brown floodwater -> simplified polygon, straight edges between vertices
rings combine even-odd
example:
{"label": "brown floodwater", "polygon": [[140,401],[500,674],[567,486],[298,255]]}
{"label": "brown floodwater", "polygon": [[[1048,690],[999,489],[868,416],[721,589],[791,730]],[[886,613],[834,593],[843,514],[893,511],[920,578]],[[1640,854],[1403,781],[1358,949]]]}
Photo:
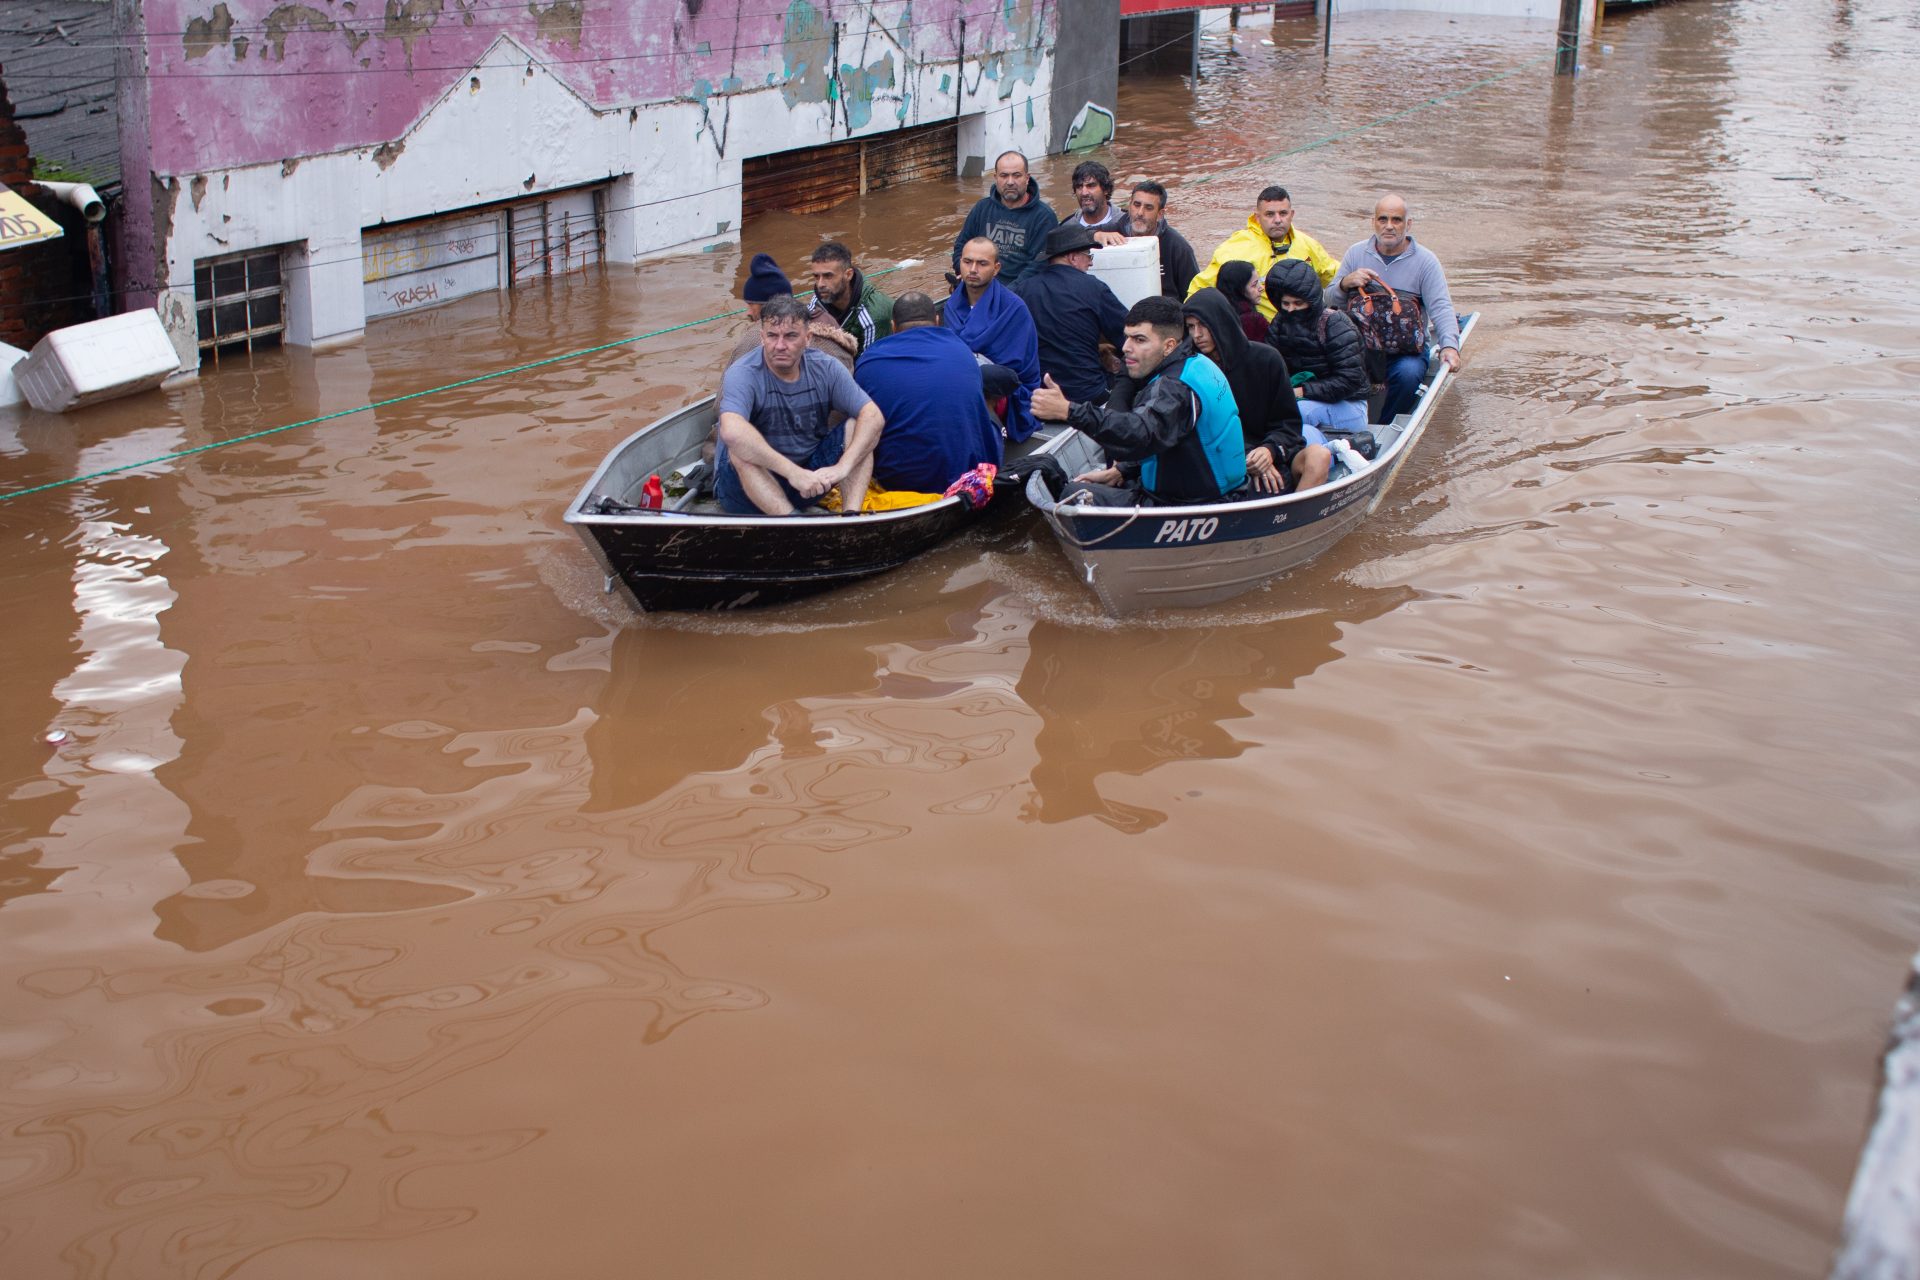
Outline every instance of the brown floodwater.
{"label": "brown floodwater", "polygon": [[[0,1269],[11,1277],[1062,1276],[1806,1277],[1823,1273],[1869,1112],[1887,1017],[1917,941],[1914,393],[1920,362],[1920,240],[1911,213],[1920,21],[1906,0],[1690,0],[1611,21],[1577,84],[1550,78],[1548,27],[1426,15],[1341,15],[1328,69],[1311,24],[1208,41],[1201,78],[1127,76],[1111,166],[1172,184],[1174,218],[1204,254],[1276,180],[1335,253],[1359,237],[1378,188],[1403,188],[1462,305],[1484,313],[1464,372],[1381,513],[1321,561],[1250,597],[1194,615],[1107,622],[1038,529],[966,538],[872,585],[756,615],[634,619],[609,596],[560,512],[615,440],[710,386],[732,319],[0,505],[5,662],[0,754]],[[228,362],[191,385],[60,417],[0,410],[0,475],[9,491],[379,401],[726,310],[741,250],[668,258],[375,324],[360,343]],[[982,184],[954,180],[747,228],[795,272],[819,237],[844,236],[869,265],[937,256]],[[1286,158],[1239,167],[1483,80],[1442,104]],[[1069,160],[1038,166],[1063,206]]]}

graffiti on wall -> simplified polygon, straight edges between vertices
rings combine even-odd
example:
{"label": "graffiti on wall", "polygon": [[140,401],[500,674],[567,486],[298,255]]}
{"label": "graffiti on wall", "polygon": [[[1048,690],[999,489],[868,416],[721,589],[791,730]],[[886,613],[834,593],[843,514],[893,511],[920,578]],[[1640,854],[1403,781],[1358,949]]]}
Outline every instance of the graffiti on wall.
{"label": "graffiti on wall", "polygon": [[344,0],[147,0],[137,11],[144,22],[152,168],[159,173],[198,172],[392,142],[459,83],[503,35],[545,60],[546,68],[595,109],[607,112],[674,100],[701,104],[714,145],[724,151],[728,98],[777,90],[791,110],[827,103],[848,130],[865,129],[883,109],[904,125],[915,119],[910,89],[919,66],[965,59],[1008,100],[1018,85],[1036,83],[1057,17],[1057,0],[794,0],[568,0],[501,5],[475,0],[386,0],[382,5]]}

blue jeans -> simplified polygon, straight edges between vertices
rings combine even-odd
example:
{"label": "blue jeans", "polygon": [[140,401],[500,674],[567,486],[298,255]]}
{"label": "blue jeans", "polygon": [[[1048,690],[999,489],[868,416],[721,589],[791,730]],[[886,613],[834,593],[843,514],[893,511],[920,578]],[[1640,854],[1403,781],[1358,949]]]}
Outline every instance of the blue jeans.
{"label": "blue jeans", "polygon": [[1303,424],[1339,430],[1365,430],[1367,426],[1367,403],[1363,400],[1340,402],[1322,402],[1303,398],[1299,403]]}
{"label": "blue jeans", "polygon": [[[716,446],[714,462],[714,496],[727,513],[742,515],[764,515],[742,487],[724,444]],[[843,424],[828,432],[800,465],[808,469],[818,469],[832,465],[838,461],[845,449],[845,428]],[[819,499],[803,499],[783,477],[772,473],[791,504],[798,510],[817,503]]]}
{"label": "blue jeans", "polygon": [[1391,422],[1398,414],[1410,411],[1416,402],[1420,385],[1428,364],[1425,354],[1392,356],[1385,378],[1387,390],[1379,421],[1383,423]]}

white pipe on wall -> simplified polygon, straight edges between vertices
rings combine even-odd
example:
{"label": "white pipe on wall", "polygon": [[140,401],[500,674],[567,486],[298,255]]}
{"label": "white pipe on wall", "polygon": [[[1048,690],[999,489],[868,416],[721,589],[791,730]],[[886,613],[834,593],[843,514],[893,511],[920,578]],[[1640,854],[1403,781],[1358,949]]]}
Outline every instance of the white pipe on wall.
{"label": "white pipe on wall", "polygon": [[105,207],[103,201],[90,184],[49,181],[38,181],[37,185],[79,210],[86,222],[98,224],[105,219]]}

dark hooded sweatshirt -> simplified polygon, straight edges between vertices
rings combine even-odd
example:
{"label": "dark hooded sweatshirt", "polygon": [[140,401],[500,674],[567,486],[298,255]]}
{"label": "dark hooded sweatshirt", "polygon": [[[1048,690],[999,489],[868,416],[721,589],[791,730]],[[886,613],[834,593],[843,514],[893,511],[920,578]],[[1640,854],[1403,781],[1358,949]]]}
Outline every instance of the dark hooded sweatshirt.
{"label": "dark hooded sweatshirt", "polygon": [[1198,318],[1213,336],[1214,351],[1209,358],[1224,372],[1236,403],[1247,448],[1267,447],[1276,466],[1284,470],[1304,443],[1299,408],[1291,387],[1287,363],[1272,346],[1247,341],[1230,300],[1218,289],[1208,288],[1197,291],[1182,308],[1185,315]]}
{"label": "dark hooded sweatshirt", "polygon": [[[1371,390],[1361,340],[1351,320],[1343,313],[1328,309],[1317,274],[1306,260],[1288,258],[1276,262],[1266,278],[1266,291],[1277,310],[1267,336],[1267,343],[1278,350],[1295,376],[1307,371],[1315,375],[1302,386],[1303,398],[1330,403],[1367,400]],[[1305,311],[1288,311],[1279,306],[1281,298],[1290,295],[1310,303]]]}
{"label": "dark hooded sweatshirt", "polygon": [[1040,200],[1037,182],[1029,177],[1027,202],[1018,209],[1010,209],[1000,200],[997,185],[973,207],[954,242],[951,269],[958,272],[960,252],[966,241],[983,236],[997,244],[1001,264],[998,282],[1010,286],[1045,261],[1042,252],[1046,235],[1060,223],[1051,206]]}

